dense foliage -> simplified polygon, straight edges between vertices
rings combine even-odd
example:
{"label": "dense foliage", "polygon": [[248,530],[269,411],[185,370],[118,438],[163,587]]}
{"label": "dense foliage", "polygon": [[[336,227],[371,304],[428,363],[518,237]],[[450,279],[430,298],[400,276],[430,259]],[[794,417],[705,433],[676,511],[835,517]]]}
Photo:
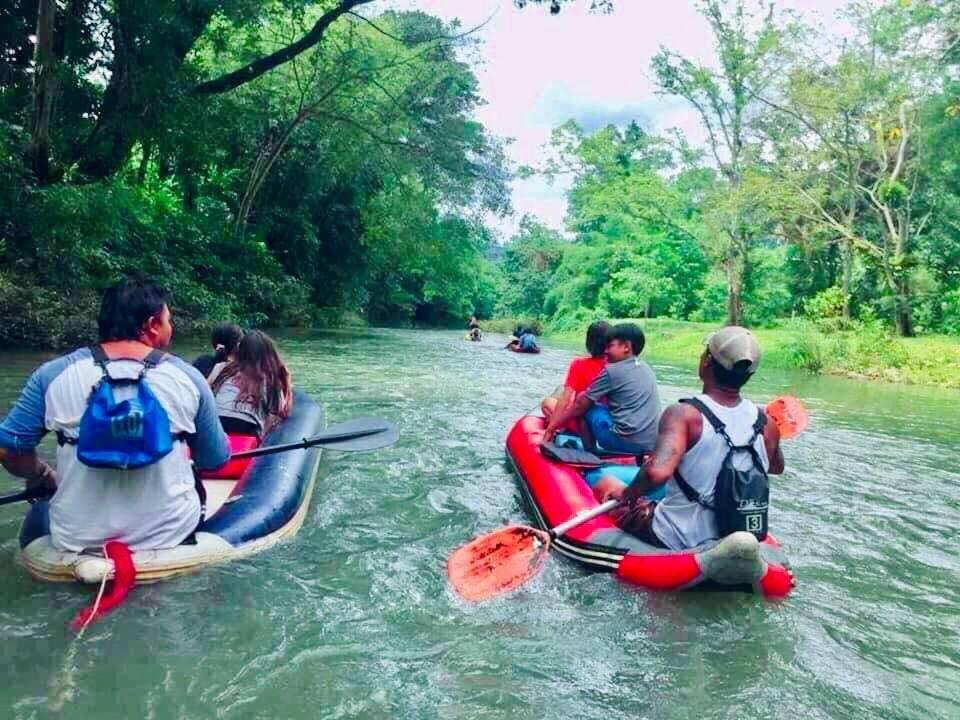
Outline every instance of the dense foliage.
{"label": "dense foliage", "polygon": [[471,117],[479,101],[476,79],[464,59],[474,41],[469,33],[417,11],[364,17],[351,12],[370,0],[200,0],[154,0],[143,2],[16,0],[0,10],[0,344],[63,345],[87,338],[99,289],[126,271],[141,270],[156,275],[173,288],[181,327],[230,317],[252,324],[298,324],[333,321],[347,311],[375,322],[447,322],[476,310],[491,312],[499,289],[497,272],[485,257],[491,241],[479,218],[508,209],[501,144]]}
{"label": "dense foliage", "polygon": [[696,112],[708,140],[695,150],[676,131],[653,137],[635,125],[605,128],[588,135],[570,121],[554,131],[552,157],[531,172],[572,177],[566,239],[528,221],[507,251],[508,291],[501,311],[517,315],[536,314],[562,328],[580,326],[589,316],[654,317],[769,324],[790,316],[805,316],[836,329],[885,325],[905,336],[920,332],[957,332],[960,326],[960,17],[957,4],[940,0],[849,3],[845,18],[856,33],[842,42],[764,4],[742,0],[701,0],[699,7],[714,35],[717,63],[704,65],[664,48],[654,57],[651,72],[663,96],[680,98]]}

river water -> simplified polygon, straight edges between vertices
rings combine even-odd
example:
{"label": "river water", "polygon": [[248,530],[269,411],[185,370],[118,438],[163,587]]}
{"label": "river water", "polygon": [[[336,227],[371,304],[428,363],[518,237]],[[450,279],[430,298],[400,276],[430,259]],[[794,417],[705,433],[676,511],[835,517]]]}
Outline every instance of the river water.
{"label": "river water", "polygon": [[[307,523],[295,539],[259,556],[160,585],[136,588],[126,606],[73,642],[66,624],[92,598],[89,588],[37,584],[14,561],[22,507],[0,507],[0,666],[0,716],[7,718],[537,718],[913,719],[960,718],[960,459],[960,393],[862,383],[762,370],[748,389],[761,400],[789,390],[803,398],[812,412],[811,428],[786,446],[787,472],[775,480],[771,523],[792,561],[799,586],[788,601],[775,605],[745,594],[647,594],[553,556],[539,578],[515,595],[480,606],[463,605],[446,587],[443,566],[447,553],[473,536],[508,522],[529,521],[502,448],[510,424],[558,384],[575,349],[549,346],[540,357],[508,354],[492,335],[480,344],[464,342],[462,332],[368,330],[283,337],[282,348],[298,385],[325,404],[331,423],[357,415],[386,415],[398,421],[403,436],[395,447],[365,455],[325,455]],[[7,353],[0,364],[0,409],[7,408],[41,355]],[[693,371],[654,362],[665,402],[696,389]],[[3,474],[0,492],[20,487]],[[176,349],[191,357],[199,347],[183,343]]]}

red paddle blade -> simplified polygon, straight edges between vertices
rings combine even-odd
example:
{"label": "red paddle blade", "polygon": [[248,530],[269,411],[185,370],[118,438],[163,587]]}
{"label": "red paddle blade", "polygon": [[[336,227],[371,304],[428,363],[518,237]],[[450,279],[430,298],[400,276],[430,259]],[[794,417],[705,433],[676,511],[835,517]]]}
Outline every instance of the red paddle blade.
{"label": "red paddle blade", "polygon": [[778,427],[782,439],[790,439],[803,431],[809,423],[809,417],[805,408],[799,399],[793,396],[781,396],[771,401],[767,406],[766,411],[768,415]]}
{"label": "red paddle blade", "polygon": [[449,558],[447,564],[448,580],[456,592],[467,601],[476,602],[487,600],[514,590],[538,574],[548,554],[550,538],[546,532],[524,526],[510,526],[482,536],[459,548]]}

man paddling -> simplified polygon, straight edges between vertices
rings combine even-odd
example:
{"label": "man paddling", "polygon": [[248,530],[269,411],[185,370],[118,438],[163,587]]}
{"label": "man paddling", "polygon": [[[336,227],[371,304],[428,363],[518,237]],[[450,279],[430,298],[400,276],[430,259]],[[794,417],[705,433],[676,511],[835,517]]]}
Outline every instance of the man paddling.
{"label": "man paddling", "polygon": [[[605,353],[607,364],[590,386],[567,407],[551,414],[542,441],[551,442],[557,431],[569,420],[584,415],[594,442],[603,450],[639,455],[649,452],[654,446],[660,405],[655,375],[650,367],[638,357],[646,344],[644,334],[637,325],[630,323],[614,325],[607,334]],[[606,406],[597,403],[606,397]]]}
{"label": "man paddling", "polygon": [[[122,540],[134,551],[175,547],[191,536],[201,520],[201,506],[186,449],[188,444],[194,461],[201,469],[217,469],[229,459],[229,443],[218,419],[213,395],[203,376],[184,361],[162,352],[173,336],[168,291],[139,275],[128,277],[105,291],[98,318],[100,345],[79,350],[46,363],[33,373],[11,411],[0,425],[0,449],[5,451],[2,463],[10,473],[26,479],[28,488],[56,489],[49,510],[50,533],[54,548],[70,551],[98,548],[108,539]],[[55,432],[58,438],[57,465],[59,476],[34,453],[46,432]]]}
{"label": "man paddling", "polygon": [[[775,422],[767,422],[764,414],[755,404],[741,395],[741,389],[756,371],[762,352],[753,334],[743,327],[729,326],[712,334],[700,359],[699,375],[703,382],[703,393],[695,398],[669,406],[660,419],[655,450],[629,486],[610,476],[604,477],[593,489],[598,498],[620,498],[626,503],[612,513],[620,527],[655,546],[675,550],[693,548],[737,530],[751,531],[759,537],[766,535],[766,475],[783,473],[784,460],[780,447],[780,433]],[[761,487],[762,495],[743,495],[734,504],[722,495],[728,484],[721,479],[736,476],[740,487]],[[642,496],[652,488],[667,483],[665,500],[655,504]],[[743,526],[731,527],[728,516],[742,514]]]}

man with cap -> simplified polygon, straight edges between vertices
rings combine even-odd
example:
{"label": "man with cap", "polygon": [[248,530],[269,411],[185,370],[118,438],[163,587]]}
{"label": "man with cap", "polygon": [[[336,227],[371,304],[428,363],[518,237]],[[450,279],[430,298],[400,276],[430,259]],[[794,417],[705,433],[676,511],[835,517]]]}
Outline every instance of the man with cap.
{"label": "man with cap", "polygon": [[[660,419],[655,449],[629,486],[611,477],[604,477],[593,489],[601,499],[619,498],[625,502],[612,513],[619,526],[653,546],[674,550],[689,549],[720,537],[714,510],[688,497],[677,481],[677,475],[702,498],[712,498],[720,469],[728,450],[727,443],[696,405],[705,407],[722,422],[731,441],[737,445],[746,445],[755,433],[761,409],[751,401],[741,396],[741,389],[757,369],[761,356],[759,344],[750,330],[730,325],[712,334],[700,359],[699,375],[703,383],[703,392],[692,401],[682,401],[667,408]],[[785,467],[776,423],[767,422],[754,439],[754,447],[767,474],[781,474]],[[667,493],[662,501],[654,503],[643,497],[650,490],[665,483]]]}

